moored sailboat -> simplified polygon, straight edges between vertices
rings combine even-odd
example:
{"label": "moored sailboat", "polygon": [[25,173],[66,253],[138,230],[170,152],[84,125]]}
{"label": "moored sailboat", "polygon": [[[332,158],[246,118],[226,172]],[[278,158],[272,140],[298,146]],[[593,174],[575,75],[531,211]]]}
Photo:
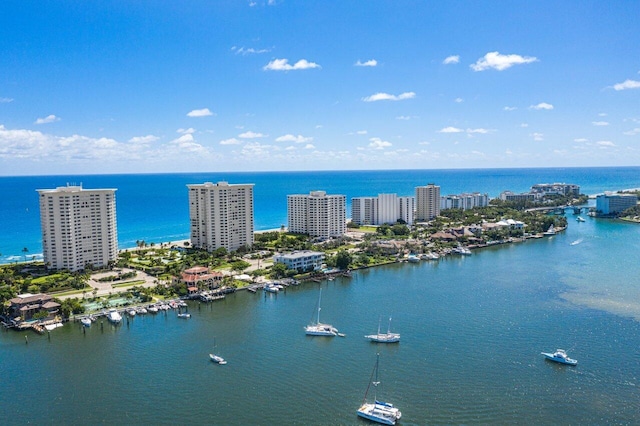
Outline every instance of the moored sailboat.
{"label": "moored sailboat", "polygon": [[[371,380],[367,388],[363,402],[357,411],[357,415],[375,422],[388,425],[395,425],[397,420],[401,419],[401,412],[391,403],[380,401],[377,398],[377,389],[380,382],[378,378],[379,362],[379,354],[376,355],[376,362],[371,376],[373,380]],[[374,396],[373,403],[368,403],[367,400],[368,393],[372,384],[374,387]]]}
{"label": "moored sailboat", "polygon": [[389,317],[388,329],[386,333],[381,333],[380,326],[380,320],[379,323],[378,330],[377,334],[367,335],[364,337],[373,342],[382,343],[395,343],[400,341],[400,333],[391,333],[390,329],[392,317]]}
{"label": "moored sailboat", "polygon": [[320,291],[317,310],[317,316],[315,320],[309,325],[305,327],[305,333],[308,335],[321,336],[325,336],[332,337],[338,335],[338,330],[329,324],[324,324],[320,322],[320,313],[321,309],[320,305],[321,299],[321,288]]}

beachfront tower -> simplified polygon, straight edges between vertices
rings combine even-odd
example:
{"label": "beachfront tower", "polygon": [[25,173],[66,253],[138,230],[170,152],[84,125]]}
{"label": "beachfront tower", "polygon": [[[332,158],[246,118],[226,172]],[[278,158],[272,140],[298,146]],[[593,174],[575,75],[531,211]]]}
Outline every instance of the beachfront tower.
{"label": "beachfront tower", "polygon": [[317,237],[323,239],[327,239],[333,237],[340,237],[346,233],[346,195],[327,195],[325,191],[311,191],[309,195],[287,195],[288,215],[288,232],[306,234],[312,237]]}
{"label": "beachfront tower", "polygon": [[80,186],[67,186],[54,189],[38,189],[39,199],[44,263],[50,269],[67,269],[74,272],[85,270],[88,265],[92,267],[104,267],[117,260],[118,249],[116,219],[115,189],[84,189]]}
{"label": "beachfront tower", "polygon": [[431,220],[440,214],[440,187],[432,183],[425,186],[416,187],[416,208],[415,221],[420,222],[425,222]]}
{"label": "beachfront tower", "polygon": [[190,236],[192,246],[210,251],[223,247],[230,251],[234,251],[241,247],[253,245],[254,223],[253,198],[253,190],[254,184],[232,184],[222,181],[215,184],[210,182],[188,185],[189,195]]}

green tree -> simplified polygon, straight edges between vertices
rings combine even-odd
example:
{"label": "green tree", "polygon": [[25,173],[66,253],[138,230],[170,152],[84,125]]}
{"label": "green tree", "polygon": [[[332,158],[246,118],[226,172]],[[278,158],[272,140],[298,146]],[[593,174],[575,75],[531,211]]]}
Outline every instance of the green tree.
{"label": "green tree", "polygon": [[336,267],[342,270],[347,270],[352,261],[352,257],[350,253],[348,251],[344,250],[339,250],[336,255],[335,263]]}

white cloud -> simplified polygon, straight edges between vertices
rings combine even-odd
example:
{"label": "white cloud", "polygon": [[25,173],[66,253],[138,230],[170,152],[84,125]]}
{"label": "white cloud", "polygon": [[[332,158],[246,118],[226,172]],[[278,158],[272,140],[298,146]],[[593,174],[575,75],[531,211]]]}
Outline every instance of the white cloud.
{"label": "white cloud", "polygon": [[252,131],[248,131],[241,134],[237,136],[244,139],[248,139],[261,138],[265,137],[267,136],[261,133],[257,133]]}
{"label": "white cloud", "polygon": [[452,55],[447,57],[443,60],[443,64],[455,64],[459,63],[460,59],[459,55]]}
{"label": "white cloud", "polygon": [[553,110],[554,108],[554,106],[553,105],[548,103],[543,102],[536,105],[532,105],[528,108],[535,110]]}
{"label": "white cloud", "polygon": [[438,131],[440,133],[459,133],[464,131],[463,129],[455,128],[457,127],[453,127],[449,126],[451,127],[446,127]]}
{"label": "white cloud", "polygon": [[0,103],[8,103],[13,102],[14,99],[12,98],[4,97],[0,97]]}
{"label": "white cloud", "polygon": [[416,94],[413,92],[405,92],[398,95],[394,95],[380,92],[373,95],[361,99],[365,102],[373,102],[377,101],[386,100],[396,101],[410,99],[414,98]]}
{"label": "white cloud", "polygon": [[577,138],[573,140],[575,141],[573,142],[581,143],[588,142],[588,139],[584,138]]}
{"label": "white cloud", "polygon": [[536,141],[543,141],[544,139],[544,135],[541,133],[533,133],[531,135],[535,142]]}
{"label": "white cloud", "polygon": [[301,135],[297,135],[297,136],[291,134],[287,134],[279,137],[274,140],[277,142],[290,142],[301,143],[310,142],[314,139],[311,137],[305,137]]}
{"label": "white cloud", "polygon": [[192,133],[186,133],[181,136],[171,141],[170,144],[176,146],[180,151],[190,153],[199,153],[197,154],[207,153],[207,150],[203,146],[196,142],[194,138]]}
{"label": "white cloud", "polygon": [[241,143],[241,141],[235,138],[229,138],[231,139],[221,140],[219,143],[222,145],[237,145]]}
{"label": "white cloud", "polygon": [[494,69],[501,71],[509,68],[514,65],[531,63],[539,60],[535,57],[525,57],[515,54],[503,55],[496,51],[487,53],[483,58],[478,59],[478,61],[470,66],[474,71],[483,71],[489,69]]}
{"label": "white cloud", "polygon": [[635,135],[640,134],[640,128],[635,128],[629,131],[623,132],[624,135],[628,135],[632,136]]}
{"label": "white cloud", "polygon": [[377,60],[373,59],[362,62],[359,60],[354,64],[355,66],[364,67],[374,67],[378,65]]}
{"label": "white cloud", "polygon": [[629,79],[628,79],[623,82],[624,83],[619,83],[612,86],[614,90],[618,91],[630,89],[635,89],[640,88],[640,81],[633,80]]}
{"label": "white cloud", "polygon": [[315,146],[312,144],[308,144],[303,148],[308,149],[315,149]]}
{"label": "white cloud", "polygon": [[262,68],[266,71],[281,71],[300,70],[316,68],[322,68],[317,63],[307,61],[306,59],[302,59],[298,61],[293,65],[289,64],[287,59],[274,59]]}
{"label": "white cloud", "polygon": [[270,52],[270,49],[260,49],[248,48],[242,47],[238,48],[234,45],[230,50],[234,51],[236,55],[242,55],[244,56],[254,54],[261,54]]}
{"label": "white cloud", "polygon": [[146,136],[142,136],[134,137],[130,139],[129,140],[130,143],[139,144],[149,144],[149,143],[157,141],[159,138],[156,136],[152,135],[148,135]]}
{"label": "white cloud", "polygon": [[504,111],[512,111],[517,110],[517,107],[506,106],[502,109],[504,109]]}
{"label": "white cloud", "polygon": [[609,114],[605,113],[599,113],[598,116],[603,117],[607,116]]}
{"label": "white cloud", "polygon": [[215,115],[207,108],[202,108],[204,109],[199,109],[190,111],[187,115],[187,116],[192,117],[203,117]]}
{"label": "white cloud", "polygon": [[592,125],[597,126],[608,126],[609,124],[608,122],[604,121],[596,121],[592,122]]}
{"label": "white cloud", "polygon": [[55,116],[56,115],[49,115],[46,117],[37,119],[34,124],[44,124],[60,121],[60,118]]}
{"label": "white cloud", "polygon": [[370,142],[369,147],[377,150],[381,150],[388,147],[391,147],[392,145],[391,143],[387,141],[383,141],[383,140],[377,137],[369,138]]}
{"label": "white cloud", "polygon": [[465,101],[461,98],[459,97],[455,99],[454,98],[454,102],[459,103],[461,103]]}
{"label": "white cloud", "polygon": [[355,132],[357,133],[355,134],[362,135],[366,135],[368,133],[367,130],[360,130]]}
{"label": "white cloud", "polygon": [[412,118],[409,116],[397,116],[396,119],[399,120],[409,120]]}
{"label": "white cloud", "polygon": [[195,129],[194,128],[190,128],[184,129],[185,128],[180,128],[175,132],[183,134],[191,134],[195,133]]}
{"label": "white cloud", "polygon": [[596,144],[601,147],[615,147],[615,145],[613,142],[609,141],[600,141],[596,142]]}
{"label": "white cloud", "polygon": [[528,123],[521,123],[520,126],[522,128],[527,128],[529,126]]}
{"label": "white cloud", "polygon": [[469,134],[477,133],[480,134],[487,134],[491,131],[490,130],[482,128],[479,128],[475,129],[468,129],[465,131]]}

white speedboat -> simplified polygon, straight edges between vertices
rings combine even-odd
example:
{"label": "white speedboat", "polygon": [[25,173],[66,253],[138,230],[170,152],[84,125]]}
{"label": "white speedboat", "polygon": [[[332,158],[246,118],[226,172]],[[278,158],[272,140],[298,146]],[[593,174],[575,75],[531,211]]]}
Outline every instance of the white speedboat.
{"label": "white speedboat", "polygon": [[557,234],[557,232],[552,224],[548,229],[547,231],[543,232],[543,235],[548,236],[552,236]]}
{"label": "white speedboat", "polygon": [[548,353],[542,352],[541,354],[548,360],[556,362],[573,366],[577,365],[578,361],[574,359],[569,358],[565,350],[561,349],[557,349],[554,353]]}
{"label": "white speedboat", "polygon": [[585,222],[585,219],[580,216],[579,216],[575,219],[579,222]]}
{"label": "white speedboat", "polygon": [[188,319],[192,316],[191,315],[190,313],[180,313],[176,316],[178,316],[178,318]]}
{"label": "white speedboat", "polygon": [[327,324],[320,323],[320,314],[321,288],[319,298],[317,310],[317,316],[316,320],[309,325],[305,327],[305,332],[307,335],[320,336],[325,336],[332,337],[338,335],[338,330],[331,325]]}
{"label": "white speedboat", "polygon": [[272,293],[278,293],[280,290],[279,286],[277,286],[273,284],[269,284],[264,287],[264,291]]}
{"label": "white speedboat", "polygon": [[136,310],[134,309],[129,309],[127,312],[128,315],[132,317],[134,317],[136,314]]}
{"label": "white speedboat", "polygon": [[147,314],[148,312],[146,308],[142,307],[138,307],[136,310],[137,313],[140,314]]}
{"label": "white speedboat", "polygon": [[[227,364],[227,361],[222,357],[213,353],[210,353],[209,356],[212,362],[214,362],[220,365],[224,365]],[[216,347],[215,342],[215,337],[214,339],[214,352]]]}
{"label": "white speedboat", "polygon": [[158,307],[154,305],[150,305],[147,310],[151,313],[158,313]]}
{"label": "white speedboat", "polygon": [[433,252],[429,252],[422,255],[421,254],[421,259],[426,260],[437,260],[439,259],[439,255]]}
{"label": "white speedboat", "polygon": [[[365,394],[364,400],[360,407],[357,411],[357,415],[366,419],[382,424],[391,425],[395,425],[397,420],[401,419],[401,412],[391,403],[380,401],[377,398],[377,388],[380,383],[378,379],[379,359],[379,354],[377,354],[376,362],[372,376],[376,378],[367,387]],[[372,403],[367,403],[367,396],[372,384],[374,388],[374,399]]]}
{"label": "white speedboat", "polygon": [[90,327],[92,323],[91,319],[89,317],[85,317],[81,319],[81,321],[82,325],[86,327]]}
{"label": "white speedboat", "polygon": [[390,316],[389,321],[388,329],[386,333],[381,333],[380,326],[380,320],[379,323],[378,330],[377,334],[367,335],[364,337],[373,342],[382,343],[395,343],[400,341],[400,334],[390,332],[391,318]]}
{"label": "white speedboat", "polygon": [[419,257],[416,255],[412,254],[407,257],[408,262],[414,263],[418,263],[420,261],[420,257]]}
{"label": "white speedboat", "polygon": [[458,247],[452,249],[452,252],[457,254],[464,255],[470,255],[472,254],[470,250],[467,248],[462,246],[458,246]]}
{"label": "white speedboat", "polygon": [[107,314],[107,319],[114,324],[118,324],[122,321],[122,317],[120,313],[115,309],[110,309]]}

